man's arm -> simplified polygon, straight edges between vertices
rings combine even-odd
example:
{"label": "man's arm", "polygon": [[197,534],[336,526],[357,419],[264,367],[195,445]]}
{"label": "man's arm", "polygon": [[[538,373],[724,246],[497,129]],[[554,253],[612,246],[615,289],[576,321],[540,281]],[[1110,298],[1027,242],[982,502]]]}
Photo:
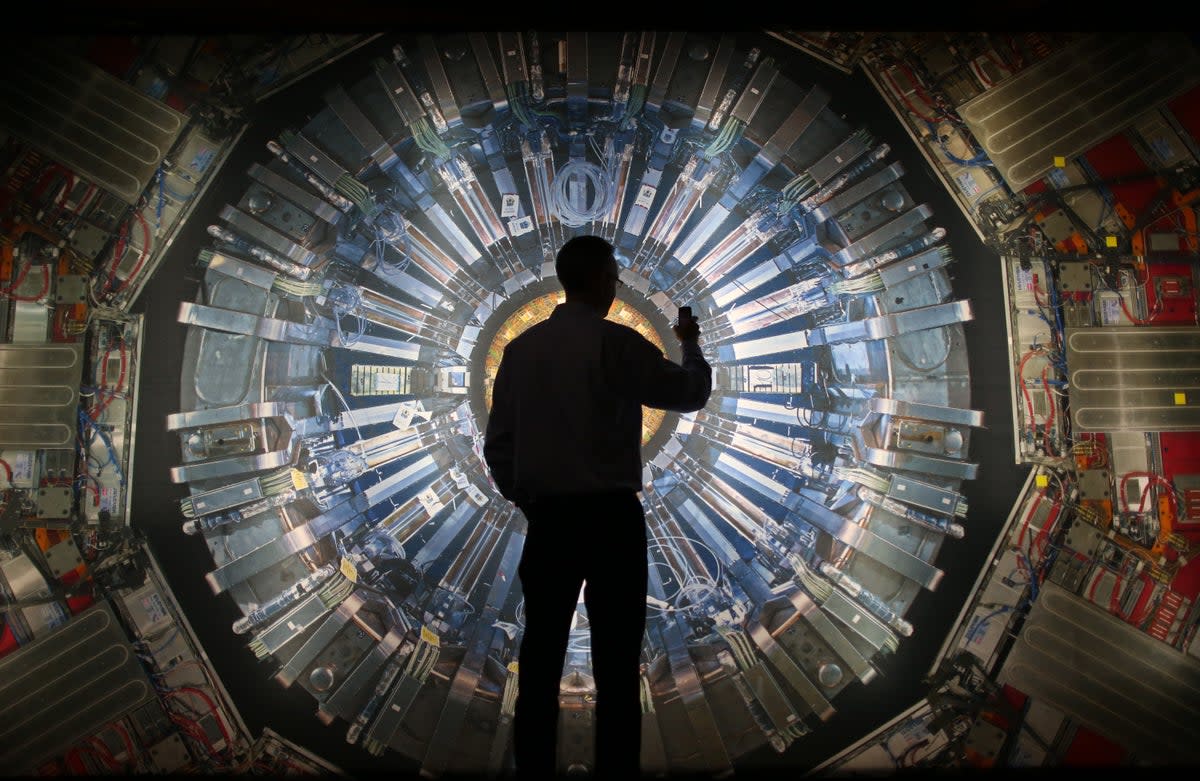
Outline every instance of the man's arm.
{"label": "man's arm", "polygon": [[497,370],[493,386],[492,405],[487,424],[483,451],[485,460],[494,481],[503,496],[513,502],[515,452],[514,448],[514,397],[511,385],[510,373],[507,369],[507,349]]}
{"label": "man's arm", "polygon": [[695,334],[686,330],[681,336],[682,360],[677,364],[664,357],[659,349],[640,336],[628,352],[626,365],[617,371],[633,384],[629,391],[643,404],[654,408],[685,412],[699,410],[705,406],[711,394],[712,384],[712,370],[703,355]]}

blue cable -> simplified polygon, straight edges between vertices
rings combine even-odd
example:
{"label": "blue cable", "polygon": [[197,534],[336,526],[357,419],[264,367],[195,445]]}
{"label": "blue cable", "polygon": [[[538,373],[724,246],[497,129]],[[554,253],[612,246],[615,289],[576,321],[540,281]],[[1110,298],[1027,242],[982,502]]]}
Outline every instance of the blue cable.
{"label": "blue cable", "polygon": [[1003,605],[978,621],[968,632],[965,638],[967,642],[973,641],[975,637],[993,618],[1006,612],[1013,610],[1012,606]]}
{"label": "blue cable", "polygon": [[163,184],[164,178],[164,172],[161,162],[158,167],[156,175],[158,187],[158,200],[156,208],[156,220],[155,224],[156,236],[161,230],[161,219],[164,207],[165,200]]}
{"label": "blue cable", "polygon": [[167,196],[177,201],[187,201],[193,197],[194,193],[191,193],[186,195],[179,193],[169,186],[164,181],[160,185],[161,191],[165,192]]}
{"label": "blue cable", "polygon": [[81,424],[85,427],[90,428],[94,434],[99,436],[108,450],[111,462],[118,475],[120,484],[123,488],[126,483],[124,474],[119,462],[115,449],[112,444],[111,439],[97,423],[97,422],[88,417],[81,408],[78,412]]}

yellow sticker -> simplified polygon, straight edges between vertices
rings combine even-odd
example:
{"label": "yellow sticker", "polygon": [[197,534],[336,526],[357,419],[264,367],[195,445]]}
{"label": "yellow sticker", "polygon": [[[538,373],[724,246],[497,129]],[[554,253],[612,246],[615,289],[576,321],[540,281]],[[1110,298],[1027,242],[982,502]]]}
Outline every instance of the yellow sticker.
{"label": "yellow sticker", "polygon": [[291,469],[291,477],[295,490],[304,490],[308,488],[308,483],[306,475],[302,471],[295,469]]}
{"label": "yellow sticker", "polygon": [[1043,474],[1039,474],[1035,476],[1035,485],[1040,488],[1048,487],[1049,482],[1048,477]]}
{"label": "yellow sticker", "polygon": [[1175,392],[1174,395],[1174,403],[1177,405],[1186,405],[1187,401],[1185,393],[1181,392]]}
{"label": "yellow sticker", "polygon": [[516,661],[511,661],[507,667],[508,672],[516,675],[519,671],[519,663]]}
{"label": "yellow sticker", "polygon": [[421,630],[421,639],[430,644],[436,646],[440,646],[440,640],[437,634],[430,630],[427,626],[423,626]]}
{"label": "yellow sticker", "polygon": [[1118,245],[1118,240],[1116,236],[1109,235],[1105,237],[1106,246],[1110,248],[1116,248]]}
{"label": "yellow sticker", "polygon": [[1054,156],[1054,166],[1058,168],[1065,168],[1066,164],[1066,158],[1063,156]]}
{"label": "yellow sticker", "polygon": [[348,558],[342,557],[340,564],[340,571],[346,578],[352,582],[356,582],[357,572],[353,563]]}

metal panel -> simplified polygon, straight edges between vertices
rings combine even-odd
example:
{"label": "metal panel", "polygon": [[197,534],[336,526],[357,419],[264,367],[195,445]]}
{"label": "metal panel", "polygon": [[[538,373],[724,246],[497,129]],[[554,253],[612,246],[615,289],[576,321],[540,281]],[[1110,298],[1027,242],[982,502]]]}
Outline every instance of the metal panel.
{"label": "metal panel", "polygon": [[77,426],[78,394],[82,376],[82,344],[0,344],[0,447],[53,449],[74,447]]}
{"label": "metal panel", "polygon": [[1189,656],[1143,632],[1051,582],[1045,583],[998,678],[1137,753],[1142,760],[1156,764],[1193,763],[1200,740],[1200,660]]}
{"label": "metal panel", "polygon": [[1148,111],[1200,82],[1200,57],[1184,34],[1132,32],[1088,35],[1060,52],[1024,70],[958,107],[957,111],[1012,189],[1021,190],[1050,170],[1055,156],[1070,158],[1123,130]]}
{"label": "metal panel", "polygon": [[1149,328],[1112,327],[1067,330],[1067,356],[1073,427],[1079,431],[1179,431],[1200,429],[1200,329],[1192,327],[1159,327]]}
{"label": "metal panel", "polygon": [[0,660],[0,764],[8,775],[32,770],[39,762],[155,698],[155,692],[107,601],[99,603],[74,617],[72,621]]}
{"label": "metal panel", "polygon": [[51,157],[131,205],[136,203],[187,123],[187,117],[87,62],[55,51],[8,52],[5,78],[0,80],[0,125]]}

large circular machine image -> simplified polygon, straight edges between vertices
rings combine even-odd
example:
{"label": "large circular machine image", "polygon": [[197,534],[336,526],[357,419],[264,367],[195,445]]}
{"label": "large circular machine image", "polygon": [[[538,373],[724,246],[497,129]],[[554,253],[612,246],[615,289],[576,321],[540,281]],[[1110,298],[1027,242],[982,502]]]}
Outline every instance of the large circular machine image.
{"label": "large circular machine image", "polygon": [[[983,416],[972,409],[963,323],[972,317],[969,302],[953,299],[947,265],[952,258],[929,207],[912,199],[888,147],[834,107],[836,95],[789,77],[785,62],[765,55],[758,35],[648,32],[421,34],[397,44],[355,80],[314,95],[308,116],[281,118],[278,134],[247,173],[243,197],[212,215],[199,295],[179,308],[187,333],[179,411],[167,419],[182,449],[171,479],[188,486],[182,529],[205,539],[213,561],[207,584],[238,602],[243,614],[230,631],[270,667],[280,685],[308,690],[320,721],[346,725],[346,739],[373,755],[399,754],[427,775],[501,772],[507,767],[524,603],[516,571],[526,520],[493,486],[480,456],[492,381],[503,346],[562,300],[552,261],[564,240],[581,233],[599,234],[615,244],[623,283],[609,317],[633,327],[678,359],[670,326],[680,305],[694,308],[715,383],[707,408],[690,414],[647,411],[642,428],[650,574],[643,656],[643,769],[649,773],[720,773],[764,746],[782,752],[830,719],[838,693],[855,681],[867,684],[913,628],[904,617],[915,597],[941,579],[935,560],[946,536],[962,537],[970,435]],[[562,679],[559,763],[563,770],[591,768],[593,698],[587,615],[581,602]]]}

